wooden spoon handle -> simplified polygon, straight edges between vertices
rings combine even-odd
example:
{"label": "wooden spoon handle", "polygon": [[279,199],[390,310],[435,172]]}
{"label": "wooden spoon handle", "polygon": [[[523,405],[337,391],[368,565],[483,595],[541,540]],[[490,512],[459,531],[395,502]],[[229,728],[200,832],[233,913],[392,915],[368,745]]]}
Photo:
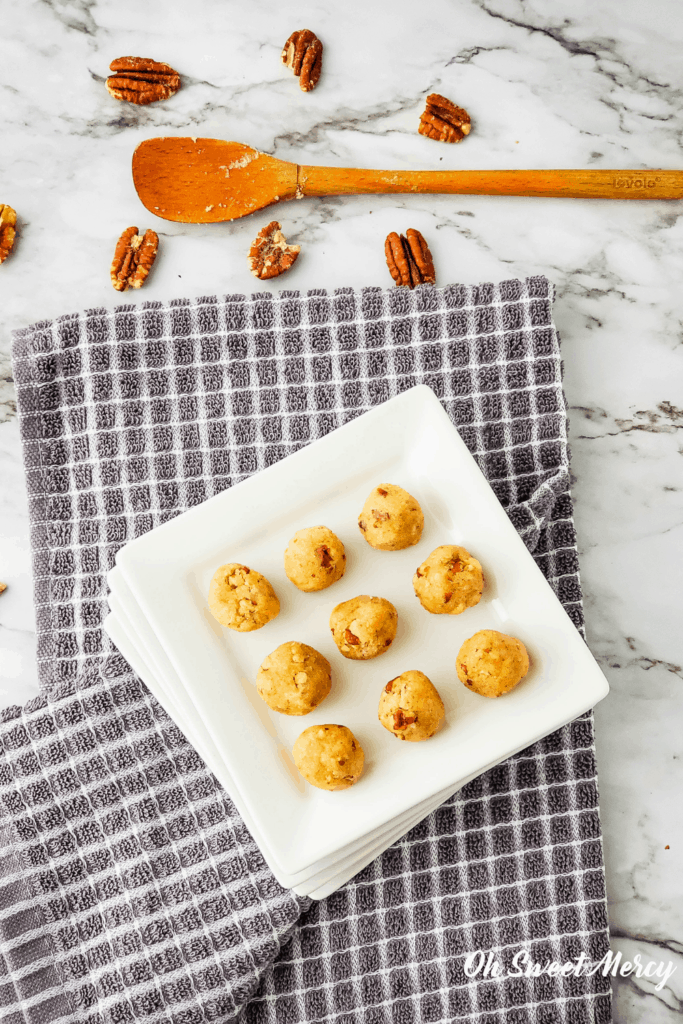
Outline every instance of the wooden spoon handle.
{"label": "wooden spoon handle", "polygon": [[443,193],[585,198],[648,199],[683,199],[683,170],[614,170],[602,169],[417,171],[390,171],[310,166],[299,166],[297,195],[309,196],[348,195],[371,193]]}

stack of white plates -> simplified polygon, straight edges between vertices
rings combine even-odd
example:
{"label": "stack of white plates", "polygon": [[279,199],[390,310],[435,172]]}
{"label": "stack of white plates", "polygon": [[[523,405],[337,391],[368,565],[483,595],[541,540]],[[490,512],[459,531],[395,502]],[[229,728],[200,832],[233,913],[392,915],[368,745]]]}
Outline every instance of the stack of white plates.
{"label": "stack of white plates", "polygon": [[[607,682],[431,390],[421,385],[378,407],[274,465],[124,546],[109,577],[111,612],[104,624],[110,638],[203,758],[233,800],[277,879],[300,894],[323,898],[345,883],[469,780],[586,711],[607,694]],[[272,713],[254,687],[258,665],[279,645],[293,639],[318,649],[332,664],[332,691],[323,703],[305,718]],[[414,570],[436,546],[451,543],[463,545],[482,562],[486,583],[481,603],[458,616],[427,614],[411,588]],[[493,701],[470,692],[456,679],[455,657],[463,641],[485,627],[518,637],[528,649],[532,665],[526,679],[508,695]],[[330,723],[348,725],[365,750],[365,770],[358,784],[342,792],[325,792],[304,782],[290,755],[295,739],[307,726]],[[261,572],[272,584],[281,602],[281,614],[261,629],[243,634],[221,627],[208,611],[207,593],[216,568],[237,561]],[[427,742],[401,743],[380,725],[376,711],[385,682],[412,668],[423,671],[438,689],[446,708],[445,726]],[[328,619],[334,606],[359,594],[386,597],[399,611],[397,638],[387,652],[367,662],[344,660],[332,640]],[[356,522],[369,490],[383,482],[399,484],[419,500],[426,518],[420,544],[400,552],[377,552],[365,542]],[[303,594],[286,578],[282,556],[289,540],[298,529],[325,524],[344,541],[348,560],[345,576],[326,591]]]}

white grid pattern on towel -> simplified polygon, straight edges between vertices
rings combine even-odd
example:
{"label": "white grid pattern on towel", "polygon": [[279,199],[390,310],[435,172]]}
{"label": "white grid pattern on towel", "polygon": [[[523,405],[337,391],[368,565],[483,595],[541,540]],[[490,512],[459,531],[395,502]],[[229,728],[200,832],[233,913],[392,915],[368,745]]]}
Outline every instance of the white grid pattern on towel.
{"label": "white grid pattern on towel", "polygon": [[[608,1022],[608,987],[526,984],[515,995],[503,981],[475,983],[457,976],[464,951],[484,941],[504,954],[521,945],[556,953],[572,948],[598,953],[606,942],[601,845],[590,715],[470,784],[331,898],[311,906],[278,887],[230,802],[181,736],[101,633],[106,608],[104,576],[121,544],[418,382],[435,390],[579,629],[583,623],[568,478],[568,456],[560,357],[545,278],[492,286],[296,293],[212,298],[87,312],[17,332],[15,366],[31,506],[41,679],[48,696],[6,713],[0,731],[0,799],[22,869],[8,872],[0,904],[0,942],[13,988],[5,1000],[16,1024],[39,1012],[45,1022],[60,1017],[95,1024],[148,1020],[198,1024],[235,1018],[270,1022],[338,1019],[346,1024],[462,1020],[499,1024]],[[47,941],[58,976],[42,974]],[[40,957],[27,953],[41,936]]]}

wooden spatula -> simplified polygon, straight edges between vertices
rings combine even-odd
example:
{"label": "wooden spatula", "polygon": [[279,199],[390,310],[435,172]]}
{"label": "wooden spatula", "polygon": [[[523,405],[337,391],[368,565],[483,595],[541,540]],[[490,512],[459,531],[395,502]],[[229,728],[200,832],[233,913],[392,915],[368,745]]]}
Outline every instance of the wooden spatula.
{"label": "wooden spatula", "polygon": [[151,212],[167,220],[192,223],[208,223],[234,220],[282,200],[313,196],[348,195],[375,193],[443,193],[585,198],[647,199],[678,199],[683,197],[683,170],[527,170],[391,171],[303,166],[273,158],[244,144],[214,139],[165,137],[147,140],[140,144],[133,155],[133,178],[140,200]]}

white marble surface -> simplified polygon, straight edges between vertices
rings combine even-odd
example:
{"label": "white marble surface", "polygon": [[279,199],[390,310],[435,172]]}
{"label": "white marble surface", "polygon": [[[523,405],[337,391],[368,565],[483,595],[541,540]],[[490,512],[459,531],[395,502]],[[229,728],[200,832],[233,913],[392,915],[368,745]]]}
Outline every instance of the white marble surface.
{"label": "white marble surface", "polygon": [[[255,288],[245,260],[248,243],[268,216],[208,227],[168,224],[144,212],[131,185],[130,157],[138,140],[161,134],[206,135],[243,141],[282,158],[324,164],[406,168],[533,167],[683,167],[683,9],[676,0],[478,0],[332,4],[225,0],[117,0],[45,0],[26,4],[11,0],[3,5],[0,74],[1,199],[20,215],[17,249],[0,269],[0,576],[10,587],[0,598],[0,701],[20,703],[36,691],[27,512],[9,362],[9,330],[45,317],[122,300],[112,291],[108,272],[115,238],[129,223],[159,231],[162,251],[145,290],[124,296],[130,302]],[[661,1024],[680,1020],[683,1004],[683,888],[681,881],[683,762],[680,745],[683,644],[681,640],[683,375],[681,371],[683,204],[401,196],[307,200],[273,210],[303,254],[281,286],[389,285],[382,244],[387,231],[420,228],[432,246],[439,282],[494,280],[545,272],[557,286],[556,320],[562,336],[572,439],[575,501],[590,645],[611,681],[612,694],[597,710],[598,749],[613,948],[679,965],[666,989],[656,994],[646,980],[619,980],[615,987],[615,1022]],[[110,60],[125,53],[169,61],[183,76],[183,90],[164,104],[140,109],[113,101],[102,86]],[[427,92],[440,91],[470,110],[474,131],[460,146],[446,146],[420,137],[415,130]],[[318,89],[307,96],[279,60],[280,47],[294,27],[314,29],[326,44],[324,70]]]}

